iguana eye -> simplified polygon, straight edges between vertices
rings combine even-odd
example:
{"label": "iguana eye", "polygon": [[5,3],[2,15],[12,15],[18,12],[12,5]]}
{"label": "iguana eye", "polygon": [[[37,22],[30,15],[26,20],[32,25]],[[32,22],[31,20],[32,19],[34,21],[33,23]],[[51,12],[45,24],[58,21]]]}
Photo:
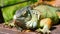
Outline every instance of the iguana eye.
{"label": "iguana eye", "polygon": [[24,11],[22,15],[24,16],[26,13],[26,11]]}

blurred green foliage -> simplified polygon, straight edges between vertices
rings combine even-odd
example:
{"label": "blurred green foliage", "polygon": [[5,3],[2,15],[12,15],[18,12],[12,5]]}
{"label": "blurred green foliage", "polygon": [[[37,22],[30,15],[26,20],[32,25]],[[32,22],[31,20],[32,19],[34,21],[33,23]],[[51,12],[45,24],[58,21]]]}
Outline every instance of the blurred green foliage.
{"label": "blurred green foliage", "polygon": [[0,6],[4,6],[17,3],[24,1],[26,0],[0,0]]}
{"label": "blurred green foliage", "polygon": [[26,6],[27,2],[24,3],[15,5],[3,8],[2,9],[3,16],[5,20],[5,22],[6,22],[12,19],[14,14],[16,10],[21,8],[25,6]]}
{"label": "blurred green foliage", "polygon": [[[10,5],[11,5],[11,6],[5,7],[1,9],[2,11],[3,16],[5,21],[5,23],[13,19],[13,15],[15,14],[16,10],[20,9],[33,3],[37,1],[38,0],[27,0],[30,2],[23,2],[24,1],[26,0],[0,0],[0,7]],[[24,3],[19,3],[20,2],[22,2]],[[16,4],[16,6],[15,3],[17,3],[19,4]],[[10,4],[14,4],[14,5],[12,5]]]}
{"label": "blurred green foliage", "polygon": [[38,0],[0,0],[0,6],[4,6],[14,4],[19,3],[25,1],[30,1],[32,3],[36,2]]}

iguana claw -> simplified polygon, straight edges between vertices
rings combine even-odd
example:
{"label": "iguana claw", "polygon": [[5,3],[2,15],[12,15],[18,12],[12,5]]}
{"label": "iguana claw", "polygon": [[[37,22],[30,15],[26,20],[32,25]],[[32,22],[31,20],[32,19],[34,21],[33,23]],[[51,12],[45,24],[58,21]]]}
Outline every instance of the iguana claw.
{"label": "iguana claw", "polygon": [[13,23],[11,23],[7,25],[14,27],[15,27],[15,24]]}

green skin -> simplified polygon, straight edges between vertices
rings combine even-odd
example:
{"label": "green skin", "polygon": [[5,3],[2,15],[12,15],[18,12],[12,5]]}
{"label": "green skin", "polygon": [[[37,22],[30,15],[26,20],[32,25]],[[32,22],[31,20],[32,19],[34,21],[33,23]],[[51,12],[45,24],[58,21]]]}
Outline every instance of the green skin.
{"label": "green skin", "polygon": [[32,17],[30,21],[26,22],[26,25],[27,29],[33,28],[31,29],[36,28],[38,20],[38,15],[36,10],[31,10],[31,15]]}
{"label": "green skin", "polygon": [[37,10],[38,10],[42,13],[40,19],[45,18],[51,18],[52,19],[54,23],[57,23],[59,18],[59,17],[56,12],[57,12],[58,9],[54,7],[46,5],[38,5],[40,6],[33,8]]}
{"label": "green skin", "polygon": [[[50,32],[49,28],[47,28],[49,27],[43,24],[42,22],[41,26],[38,22],[38,20],[46,18],[51,18],[54,24],[58,23],[59,19],[59,17],[56,13],[56,12],[58,9],[54,7],[46,5],[40,5],[34,8],[34,9],[30,11],[32,18],[31,16],[31,20],[27,19],[30,20],[25,22],[26,25],[25,25],[27,28],[28,29],[32,28],[33,29],[37,27],[39,28],[35,31],[41,32],[40,31],[44,33],[42,34],[45,34],[47,32],[49,34]],[[44,27],[42,29],[39,27]],[[27,18],[28,18],[28,17],[27,16]],[[24,18],[24,20],[25,20],[25,19]]]}
{"label": "green skin", "polygon": [[[33,10],[35,13],[31,12],[32,13],[32,19],[30,21],[29,20],[27,24],[29,23],[29,24],[33,23],[31,26],[29,25],[27,28],[29,28],[29,26],[30,26],[30,28],[36,27],[32,25],[35,25],[34,22],[35,21],[37,23],[37,25],[36,25],[38,28],[36,31],[38,31],[38,32],[43,32],[43,34],[45,34],[47,32],[47,34],[49,34],[51,32],[49,29],[48,25],[45,25],[43,22],[42,24],[37,23],[38,22],[38,20],[40,20],[40,19],[44,19],[44,18],[51,18],[54,24],[58,23],[59,20],[59,17],[56,12],[58,10],[57,8],[51,6],[48,6],[48,5],[40,5],[34,8]],[[44,27],[42,29],[40,27]],[[38,16],[36,16],[36,13]],[[40,18],[40,19],[37,19]],[[41,16],[39,17],[39,16]],[[34,10],[35,10],[35,11]],[[40,13],[39,13],[40,12]],[[35,14],[35,15],[34,14]],[[37,17],[38,17],[38,18]],[[37,20],[37,21],[36,20]],[[41,23],[41,22],[40,22]]]}

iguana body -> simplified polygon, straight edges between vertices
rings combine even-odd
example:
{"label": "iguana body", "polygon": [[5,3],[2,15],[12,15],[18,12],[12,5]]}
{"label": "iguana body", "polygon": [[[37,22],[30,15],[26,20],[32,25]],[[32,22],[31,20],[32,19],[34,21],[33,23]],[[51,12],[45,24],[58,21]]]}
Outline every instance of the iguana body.
{"label": "iguana body", "polygon": [[[16,14],[17,16],[15,16],[16,17],[16,19],[14,19],[14,21],[16,25],[20,26],[20,27],[26,27],[28,29],[32,28],[33,30],[34,28],[38,27],[38,29],[36,31],[40,32],[40,31],[44,33],[46,33],[46,32],[49,33],[51,31],[49,30],[51,28],[52,22],[54,24],[58,23],[58,20],[59,20],[58,14],[56,13],[57,9],[55,7],[49,6],[48,5],[40,5],[32,9],[28,9],[24,11],[23,9],[23,12],[22,11],[19,11],[19,12],[22,12],[21,14],[19,13],[20,14],[19,17],[17,17],[18,15],[17,15],[18,13]],[[21,18],[19,19],[20,23],[15,22],[18,21],[17,19],[19,18]],[[28,10],[28,12],[25,13],[22,13]],[[21,22],[22,24],[26,24],[24,26],[23,25],[21,25]],[[43,29],[40,28],[40,27],[43,27]],[[21,19],[22,17],[24,17],[23,19]],[[25,15],[28,17],[25,17]],[[30,16],[28,14],[30,14]],[[30,13],[27,13],[30,12]],[[28,18],[28,19],[25,19]],[[26,21],[26,20],[28,20]],[[38,21],[40,21],[38,22]],[[26,9],[26,8],[25,8]],[[26,14],[27,14],[27,15]],[[21,15],[22,15],[22,16]]]}
{"label": "iguana body", "polygon": [[49,18],[50,18],[55,22],[53,23],[57,23],[59,18],[56,12],[57,12],[58,9],[54,7],[46,5],[40,5],[38,6],[33,9],[38,10],[41,12],[41,16],[40,19]]}
{"label": "iguana body", "polygon": [[[40,31],[44,33],[45,34],[46,32],[49,33],[51,31],[49,29],[51,28],[52,24],[57,24],[59,20],[59,14],[58,16],[57,11],[58,9],[54,7],[46,5],[40,5],[32,9],[39,11],[40,11],[41,17],[40,15],[40,20],[39,24],[38,28],[40,29],[37,29],[38,33]],[[39,27],[44,27],[42,29],[40,28]]]}

